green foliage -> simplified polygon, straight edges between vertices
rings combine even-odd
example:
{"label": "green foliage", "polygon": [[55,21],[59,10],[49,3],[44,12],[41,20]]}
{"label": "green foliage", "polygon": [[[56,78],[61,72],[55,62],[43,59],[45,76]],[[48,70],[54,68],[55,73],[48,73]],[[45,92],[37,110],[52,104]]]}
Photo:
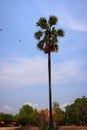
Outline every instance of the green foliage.
{"label": "green foliage", "polygon": [[59,104],[60,103],[54,102],[53,103],[53,110],[58,111],[60,109]]}
{"label": "green foliage", "polygon": [[40,40],[41,36],[42,38],[43,33],[40,29],[39,31],[35,33],[35,38],[38,40]]}
{"label": "green foliage", "polygon": [[[65,123],[67,125],[75,124],[76,125],[87,125],[87,98],[85,97],[81,97],[83,98],[77,98],[72,104],[67,106],[65,112],[63,112],[60,108],[59,104],[56,102],[53,103],[53,112],[54,110],[53,116],[53,120],[55,124],[56,122],[56,125],[61,125]],[[42,110],[39,112],[36,110],[32,110],[34,109],[30,106],[28,105],[24,105],[19,109],[19,113],[17,115],[7,114],[1,112],[0,115],[0,121],[4,121],[5,122],[5,126],[6,125],[12,124],[10,123],[14,121],[18,123],[16,124],[22,124],[20,125],[24,126],[28,124],[32,124],[32,122],[36,124],[43,130],[48,130],[48,125],[46,121],[47,113],[48,110],[46,109],[47,110]],[[55,127],[55,128],[52,129],[55,130],[59,127]]]}
{"label": "green foliage", "polygon": [[[10,125],[13,120],[14,122],[14,116],[11,114],[6,114],[1,112],[0,115],[0,121],[4,121],[5,122],[4,126],[9,125]],[[1,124],[1,126],[2,126],[2,125]]]}
{"label": "green foliage", "polygon": [[33,112],[33,108],[27,104],[25,105],[24,105],[20,108],[19,113],[19,114],[23,114],[21,115],[25,114],[29,114]]}
{"label": "green foliage", "polygon": [[35,33],[34,35],[35,37],[38,41],[37,46],[40,50],[44,51],[44,53],[57,52],[58,50],[58,46],[57,42],[58,44],[58,39],[59,37],[63,37],[64,35],[64,31],[61,29],[56,29],[55,26],[56,25],[58,20],[56,16],[50,16],[48,20],[46,20],[46,18],[41,17],[36,24],[38,26],[39,26],[40,29],[36,32]]}
{"label": "green foliage", "polygon": [[53,105],[54,114],[53,115],[53,119],[56,124],[56,125],[60,125],[63,124],[64,117],[64,113],[60,108],[59,104],[56,102],[54,102]]}
{"label": "green foliage", "polygon": [[42,29],[46,29],[47,27],[47,22],[45,18],[43,17],[41,17],[37,23],[36,24],[36,25],[41,27]]}
{"label": "green foliage", "polygon": [[56,16],[50,16],[48,21],[50,26],[56,25],[56,24],[58,20]]}
{"label": "green foliage", "polygon": [[37,47],[38,49],[43,50],[44,44],[44,40],[40,40],[40,42],[38,42]]}
{"label": "green foliage", "polygon": [[33,122],[34,116],[34,112],[32,107],[28,105],[24,105],[20,108],[19,112],[20,113],[16,115],[15,118],[16,122],[19,124],[23,125],[24,126],[28,124],[31,124],[32,120]]}
{"label": "green foliage", "polygon": [[80,124],[85,125],[87,125],[87,98],[85,97],[81,97],[83,98],[77,98],[73,104],[69,105],[66,107],[65,118],[67,124],[71,124],[82,125]]}
{"label": "green foliage", "polygon": [[57,34],[59,37],[63,37],[64,35],[64,31],[62,29],[58,29],[60,30],[57,30]]}

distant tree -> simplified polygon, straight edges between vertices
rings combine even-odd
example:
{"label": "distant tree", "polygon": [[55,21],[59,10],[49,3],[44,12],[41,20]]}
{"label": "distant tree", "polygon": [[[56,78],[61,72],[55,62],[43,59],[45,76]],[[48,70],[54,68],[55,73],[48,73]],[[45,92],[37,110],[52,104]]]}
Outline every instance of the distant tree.
{"label": "distant tree", "polygon": [[63,124],[64,114],[64,113],[60,108],[59,104],[57,102],[53,102],[53,108],[54,114],[53,115],[53,119],[56,124],[56,125],[60,125]]}
{"label": "distant tree", "polygon": [[66,107],[65,116],[66,123],[69,124],[83,125],[87,125],[87,98],[85,97],[81,97],[83,98],[77,98],[73,104],[69,105]]}
{"label": "distant tree", "polygon": [[19,114],[31,114],[33,112],[33,108],[27,104],[25,105],[23,105],[19,110]]}
{"label": "distant tree", "polygon": [[1,111],[0,116],[0,121],[4,121],[6,125],[7,124],[11,124],[12,121],[14,121],[13,115],[11,114],[9,114],[3,113]]}
{"label": "distant tree", "polygon": [[70,104],[72,105],[68,105],[66,108],[65,115],[65,121],[67,125],[75,124],[76,122],[76,115],[75,108],[75,104]]}
{"label": "distant tree", "polygon": [[19,112],[20,113],[15,116],[15,121],[16,119],[17,123],[22,125],[23,126],[28,125],[26,124],[31,124],[34,118],[34,111],[32,107],[28,105],[24,105],[20,108]]}
{"label": "distant tree", "polygon": [[59,103],[55,102],[53,102],[53,110],[58,111],[56,110],[60,109]]}
{"label": "distant tree", "polygon": [[87,124],[87,98],[85,97],[81,97],[83,98],[77,98],[75,101],[75,108],[77,120],[77,122],[82,124],[83,125]]}
{"label": "distant tree", "polygon": [[43,127],[46,123],[46,117],[47,115],[46,110],[36,110],[35,113],[35,121],[38,126]]}

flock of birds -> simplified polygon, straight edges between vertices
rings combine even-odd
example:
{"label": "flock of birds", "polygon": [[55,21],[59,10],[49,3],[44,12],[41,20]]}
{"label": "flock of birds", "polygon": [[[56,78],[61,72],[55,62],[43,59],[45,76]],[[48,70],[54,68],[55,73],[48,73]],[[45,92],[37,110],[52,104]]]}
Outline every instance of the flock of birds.
{"label": "flock of birds", "polygon": [[[1,33],[3,31],[1,27],[0,30]],[[21,38],[19,41],[20,42],[22,42]],[[24,36],[27,37],[27,35]]]}

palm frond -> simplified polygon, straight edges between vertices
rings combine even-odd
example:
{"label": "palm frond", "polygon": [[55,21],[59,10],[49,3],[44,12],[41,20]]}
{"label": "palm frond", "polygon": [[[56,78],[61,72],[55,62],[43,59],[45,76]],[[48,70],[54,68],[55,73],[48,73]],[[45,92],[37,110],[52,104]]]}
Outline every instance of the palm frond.
{"label": "palm frond", "polygon": [[64,37],[64,31],[62,29],[58,29],[57,31],[57,35],[60,37]]}
{"label": "palm frond", "polygon": [[51,40],[51,45],[53,45],[58,42],[58,39],[56,35],[54,35]]}
{"label": "palm frond", "polygon": [[46,29],[47,27],[47,20],[43,17],[41,17],[37,23],[36,24],[36,25],[41,27],[42,29]]}
{"label": "palm frond", "polygon": [[54,28],[56,27],[52,27],[51,34],[51,36],[54,36],[54,34],[57,38],[57,30]]}
{"label": "palm frond", "polygon": [[38,42],[37,47],[39,50],[43,50],[44,44],[44,40],[42,40]]}
{"label": "palm frond", "polygon": [[40,29],[37,33],[36,31],[34,35],[37,40],[40,40],[41,36],[42,38],[43,33]]}
{"label": "palm frond", "polygon": [[56,16],[50,16],[48,21],[50,26],[56,25],[56,24],[58,20]]}

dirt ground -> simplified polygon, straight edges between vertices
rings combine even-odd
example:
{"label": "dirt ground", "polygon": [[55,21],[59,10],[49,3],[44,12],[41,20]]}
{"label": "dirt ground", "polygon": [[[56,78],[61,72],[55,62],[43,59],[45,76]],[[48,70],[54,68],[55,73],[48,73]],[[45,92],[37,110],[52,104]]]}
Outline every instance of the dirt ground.
{"label": "dirt ground", "polygon": [[41,130],[37,127],[32,127],[26,128],[14,127],[0,127],[0,130]]}
{"label": "dirt ground", "polygon": [[0,127],[0,130],[16,130],[14,129],[19,127]]}
{"label": "dirt ground", "polygon": [[[59,130],[87,130],[87,126],[82,127],[84,126],[61,126],[60,125]],[[0,130],[41,130],[37,127],[32,127],[26,128],[12,127],[0,127]]]}
{"label": "dirt ground", "polygon": [[87,126],[61,126],[60,125],[59,130],[87,130]]}

